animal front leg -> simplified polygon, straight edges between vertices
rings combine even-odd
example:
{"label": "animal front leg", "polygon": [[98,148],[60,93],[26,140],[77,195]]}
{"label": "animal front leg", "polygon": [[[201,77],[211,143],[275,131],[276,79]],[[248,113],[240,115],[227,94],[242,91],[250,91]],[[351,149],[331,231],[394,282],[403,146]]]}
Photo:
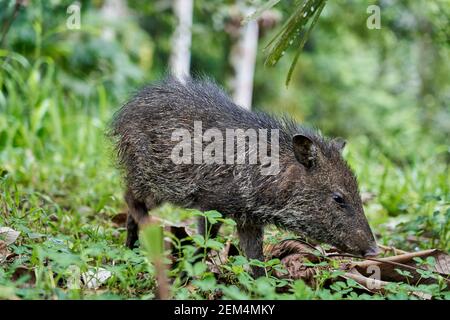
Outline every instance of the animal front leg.
{"label": "animal front leg", "polygon": [[[240,241],[240,247],[246,255],[248,259],[256,259],[264,262],[263,247],[263,230],[264,230],[262,226],[240,225],[238,223],[237,230]],[[252,269],[254,277],[258,277],[263,276],[265,272],[264,268],[260,267],[252,266]]]}

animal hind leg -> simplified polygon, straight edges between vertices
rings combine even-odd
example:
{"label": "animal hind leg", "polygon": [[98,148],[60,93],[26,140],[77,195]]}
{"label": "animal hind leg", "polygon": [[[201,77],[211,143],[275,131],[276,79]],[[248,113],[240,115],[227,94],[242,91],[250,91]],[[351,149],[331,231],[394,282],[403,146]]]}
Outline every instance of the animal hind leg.
{"label": "animal hind leg", "polygon": [[128,189],[125,194],[125,200],[128,206],[127,229],[127,233],[126,246],[132,249],[136,247],[136,242],[138,239],[139,226],[140,226],[149,221],[149,216],[148,211],[156,207],[156,203],[150,196],[145,202],[136,199],[130,189]]}
{"label": "animal hind leg", "polygon": [[126,246],[131,249],[136,248],[136,243],[138,239],[138,225],[137,223],[131,215],[132,214],[128,214],[127,219],[126,225],[127,231]]}

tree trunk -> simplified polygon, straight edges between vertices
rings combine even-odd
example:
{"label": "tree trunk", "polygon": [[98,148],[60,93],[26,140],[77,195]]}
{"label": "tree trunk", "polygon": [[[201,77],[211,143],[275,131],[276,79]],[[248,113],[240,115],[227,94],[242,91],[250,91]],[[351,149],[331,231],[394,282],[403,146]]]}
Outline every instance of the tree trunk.
{"label": "tree trunk", "polygon": [[170,60],[170,67],[172,74],[181,80],[190,74],[190,57],[191,59],[190,51],[192,34],[191,32],[193,16],[193,0],[174,0],[173,7],[174,12],[178,20],[178,25],[174,33],[172,40],[172,50]]}
{"label": "tree trunk", "polygon": [[[102,6],[101,11],[106,20],[112,22],[122,19],[126,18],[129,14],[127,3],[125,0],[106,0]],[[105,27],[102,33],[102,37],[107,40],[115,39],[116,35],[113,29],[109,27]]]}
{"label": "tree trunk", "polygon": [[[251,109],[253,89],[253,82],[256,59],[258,43],[258,35],[259,31],[258,22],[253,20],[240,28],[238,41],[232,46],[230,60],[235,73],[235,78],[233,82],[233,96],[235,103],[248,109]],[[255,9],[248,8],[245,13],[245,15],[252,13]]]}

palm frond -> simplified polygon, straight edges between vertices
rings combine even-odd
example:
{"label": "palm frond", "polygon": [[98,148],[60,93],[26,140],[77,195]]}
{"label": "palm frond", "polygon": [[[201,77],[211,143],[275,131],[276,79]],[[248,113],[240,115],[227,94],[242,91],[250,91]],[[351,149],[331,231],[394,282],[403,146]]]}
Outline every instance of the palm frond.
{"label": "palm frond", "polygon": [[305,0],[303,4],[298,6],[280,30],[264,49],[269,51],[264,65],[273,66],[284,56],[287,49],[294,46],[296,47],[297,52],[291,65],[286,80],[286,87],[289,83],[301,52],[308,38],[311,31],[315,26],[327,0]]}
{"label": "palm frond", "polygon": [[279,2],[282,0],[268,0],[268,1],[256,10],[255,12],[243,19],[242,24],[245,24],[260,17],[263,13],[265,11],[270,9],[274,6]]}

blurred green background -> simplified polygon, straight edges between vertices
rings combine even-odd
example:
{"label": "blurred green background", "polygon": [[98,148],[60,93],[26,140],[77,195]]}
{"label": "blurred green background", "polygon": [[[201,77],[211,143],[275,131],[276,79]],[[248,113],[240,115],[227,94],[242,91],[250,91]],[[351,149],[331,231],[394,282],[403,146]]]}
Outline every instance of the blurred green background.
{"label": "blurred green background", "polygon": [[[345,156],[358,175],[362,192],[371,200],[366,203],[366,212],[377,233],[380,242],[409,250],[434,247],[449,250],[450,154],[450,34],[449,30],[450,2],[446,0],[365,1],[361,0],[337,0],[328,2],[301,55],[289,88],[284,83],[294,52],[290,52],[274,67],[265,67],[263,49],[292,11],[297,1],[282,0],[274,9],[281,18],[276,26],[260,35],[254,84],[253,109],[276,113],[288,113],[299,121],[319,128],[325,135],[345,137],[349,141]],[[104,133],[112,114],[140,86],[164,76],[168,69],[172,34],[177,23],[169,0],[125,1],[128,14],[127,18],[110,20],[103,12],[104,1],[81,1],[81,29],[67,29],[68,7],[73,1],[25,1],[0,46],[0,165],[3,206],[0,223],[28,233],[52,234],[68,241],[75,234],[83,242],[83,234],[102,226],[102,241],[119,246],[123,243],[124,231],[118,236],[109,222],[110,217],[123,210],[120,172],[115,168],[110,145]],[[225,30],[230,22],[235,0],[195,0],[192,40],[191,73],[211,76],[228,90],[233,76],[229,55],[233,40]],[[378,4],[381,9],[381,30],[369,30],[366,26],[368,4]],[[0,29],[4,29],[13,12],[16,1],[0,0]],[[31,256],[33,245],[42,245],[42,239],[22,239]],[[74,253],[91,244],[86,242],[74,247]]]}

